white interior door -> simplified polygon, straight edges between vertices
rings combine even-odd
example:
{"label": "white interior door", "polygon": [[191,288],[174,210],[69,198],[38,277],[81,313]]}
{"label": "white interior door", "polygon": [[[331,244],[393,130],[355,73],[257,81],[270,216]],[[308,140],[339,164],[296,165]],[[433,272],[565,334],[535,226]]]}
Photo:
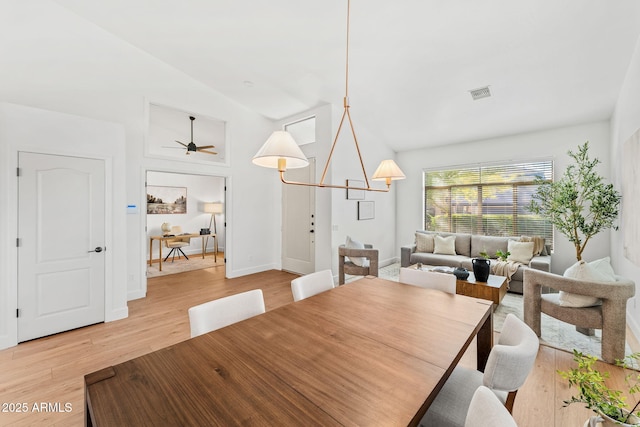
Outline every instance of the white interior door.
{"label": "white interior door", "polygon": [[105,257],[105,168],[103,160],[20,152],[19,157],[20,175],[18,181],[18,228],[20,243],[18,249],[18,338],[19,342],[104,321]]}
{"label": "white interior door", "polygon": [[[292,185],[283,185],[283,227],[282,269],[300,274],[307,274],[315,271],[315,187],[311,187]],[[312,182],[315,177],[315,158],[310,158],[308,168],[289,169],[286,173],[287,180],[302,182]]]}

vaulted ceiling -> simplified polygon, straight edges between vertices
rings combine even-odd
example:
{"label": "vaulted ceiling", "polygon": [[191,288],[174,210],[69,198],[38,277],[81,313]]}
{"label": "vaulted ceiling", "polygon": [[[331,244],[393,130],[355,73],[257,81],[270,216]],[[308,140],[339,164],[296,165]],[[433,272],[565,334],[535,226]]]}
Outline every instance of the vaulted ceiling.
{"label": "vaulted ceiling", "polygon": [[[397,0],[351,0],[351,23],[349,89],[351,112],[356,126],[364,126],[379,135],[397,152],[421,147],[481,139],[610,118],[640,32],[640,3],[636,0]],[[347,0],[302,1],[298,0],[108,0],[55,0],[60,5],[266,117],[278,120],[322,104],[332,103],[341,108],[345,89],[345,61]],[[473,101],[469,91],[488,85],[493,96]]]}

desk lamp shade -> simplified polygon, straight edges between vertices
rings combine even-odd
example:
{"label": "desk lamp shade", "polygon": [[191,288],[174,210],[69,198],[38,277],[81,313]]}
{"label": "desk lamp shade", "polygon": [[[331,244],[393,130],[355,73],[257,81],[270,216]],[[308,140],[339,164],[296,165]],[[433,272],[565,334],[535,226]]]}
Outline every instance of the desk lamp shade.
{"label": "desk lamp shade", "polygon": [[204,212],[207,213],[215,214],[219,214],[223,212],[223,204],[218,202],[215,202],[211,203],[205,203],[204,206]]}
{"label": "desk lamp shade", "polygon": [[[209,227],[210,230],[213,223],[214,233],[217,234],[217,228],[215,220],[215,215],[223,213],[223,203],[219,202],[212,202],[208,203],[204,203],[204,212],[212,214],[211,216]],[[208,238],[207,241],[208,243]]]}

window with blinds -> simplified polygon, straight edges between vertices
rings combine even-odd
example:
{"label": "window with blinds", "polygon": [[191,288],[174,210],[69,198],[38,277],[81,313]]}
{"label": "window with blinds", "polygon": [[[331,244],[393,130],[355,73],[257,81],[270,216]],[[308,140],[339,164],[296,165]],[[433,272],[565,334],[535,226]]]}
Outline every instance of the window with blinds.
{"label": "window with blinds", "polygon": [[544,237],[547,244],[553,244],[552,224],[544,218],[529,212],[529,206],[539,184],[536,177],[545,182],[551,182],[553,178],[553,161],[544,161],[499,165],[481,165],[442,170],[430,170],[424,172],[425,230],[448,232],[458,232],[496,236],[512,236],[527,235]]}

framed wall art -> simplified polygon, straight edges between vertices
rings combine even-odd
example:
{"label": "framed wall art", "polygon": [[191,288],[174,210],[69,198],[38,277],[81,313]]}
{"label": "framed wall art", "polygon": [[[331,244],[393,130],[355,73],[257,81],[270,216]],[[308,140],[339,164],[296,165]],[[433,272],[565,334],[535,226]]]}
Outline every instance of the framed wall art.
{"label": "framed wall art", "polygon": [[[349,200],[365,200],[365,190],[361,190],[347,189],[346,192],[346,198]],[[347,179],[345,185],[350,186],[363,188],[365,184],[364,185],[364,181],[358,180]]]}
{"label": "framed wall art", "polygon": [[358,201],[358,220],[374,219],[375,207],[374,201]]}
{"label": "framed wall art", "polygon": [[147,214],[187,214],[187,187],[147,186]]}

